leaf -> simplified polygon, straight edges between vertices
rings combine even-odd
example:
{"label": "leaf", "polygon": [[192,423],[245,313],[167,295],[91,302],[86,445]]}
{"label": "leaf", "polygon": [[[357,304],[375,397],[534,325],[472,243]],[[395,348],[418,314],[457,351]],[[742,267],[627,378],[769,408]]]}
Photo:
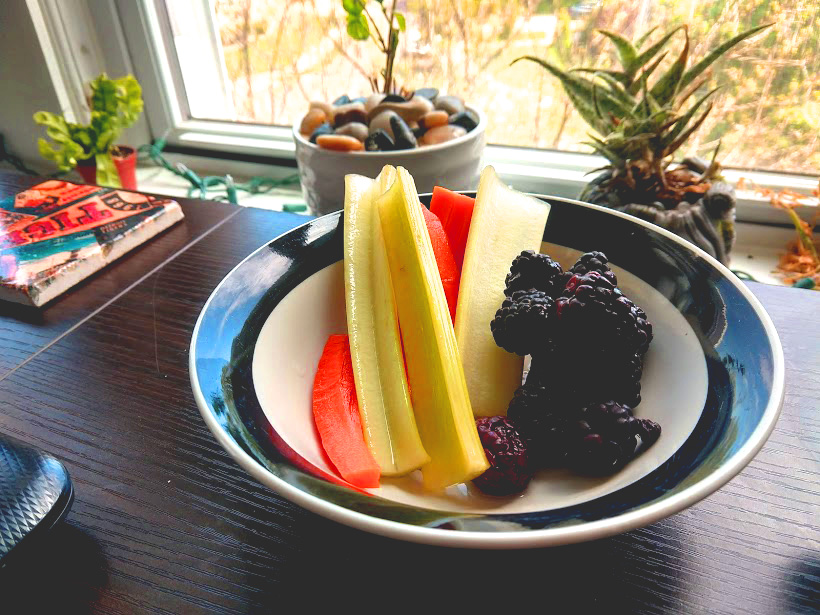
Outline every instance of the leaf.
{"label": "leaf", "polygon": [[363,3],[358,0],[342,0],[342,5],[345,11],[350,15],[356,16],[362,13],[364,7]]}
{"label": "leaf", "polygon": [[[597,131],[604,134],[610,130],[610,119],[601,120],[593,107],[593,81],[579,77],[575,74],[566,72],[547,61],[533,56],[522,56],[514,60],[511,64],[524,60],[535,62],[547,70],[560,80],[569,98],[584,120]],[[610,93],[599,90],[597,102],[602,113],[608,118],[612,116],[618,118],[627,117],[631,109],[620,102]]]}
{"label": "leaf", "polygon": [[597,84],[593,83],[592,92],[592,103],[593,109],[598,119],[605,122],[605,117],[600,108],[597,95]]}
{"label": "leaf", "polygon": [[608,91],[612,96],[616,98],[624,105],[628,107],[634,106],[635,100],[624,88],[622,83],[614,76],[603,71],[597,71],[594,76],[605,82],[609,87]]}
{"label": "leaf", "polygon": [[406,28],[406,23],[404,15],[400,13],[395,13],[395,17],[396,17],[398,24],[400,32],[404,32]]}
{"label": "leaf", "polygon": [[664,157],[670,155],[682,146],[685,142],[700,126],[705,120],[714,105],[710,103],[709,104],[700,117],[690,126],[675,140],[668,145],[664,152]]}
{"label": "leaf", "polygon": [[611,162],[613,166],[622,166],[626,162],[614,152],[607,147],[606,143],[598,139],[591,135],[589,135],[595,142],[581,142],[581,144],[590,146],[594,152],[604,157]]}
{"label": "leaf", "polygon": [[122,130],[133,124],[138,118],[143,109],[143,104],[141,88],[138,82],[131,74],[115,79],[110,79],[103,73],[91,82],[91,99],[92,121],[95,114],[108,118],[107,123],[114,132],[113,140],[117,138]]}
{"label": "leaf", "polygon": [[697,100],[684,114],[679,117],[670,131],[663,138],[661,142],[664,149],[670,146],[684,130],[702,105],[705,102],[715,94],[720,88],[716,87]]}
{"label": "leaf", "polygon": [[121,185],[117,171],[110,153],[98,153],[95,158],[96,162],[96,180],[99,185],[116,188],[120,188]]}
{"label": "leaf", "polygon": [[639,50],[643,45],[649,38],[656,29],[657,31],[658,25],[651,28],[638,38],[634,44],[635,48]]}
{"label": "leaf", "polygon": [[650,66],[643,70],[639,79],[635,80],[628,88],[629,93],[634,96],[641,88],[641,80],[644,79],[648,80],[649,77],[660,64],[668,53],[669,52],[665,52],[659,56]]}
{"label": "leaf", "polygon": [[683,76],[678,87],[683,88],[687,86],[718,59],[743,40],[773,25],[773,23],[769,23],[753,28],[741,33],[720,45],[694,66],[689,69]]}
{"label": "leaf", "polygon": [[353,15],[348,13],[347,20],[347,32],[354,40],[365,41],[370,37],[370,32],[368,24],[363,14]]}
{"label": "leaf", "polygon": [[629,77],[621,71],[607,70],[589,67],[579,67],[577,68],[573,68],[568,72],[582,72],[607,75],[617,81],[622,85],[625,86],[629,85]]}
{"label": "leaf", "polygon": [[664,106],[671,103],[681,86],[681,80],[685,70],[689,54],[689,42],[688,29],[684,25],[685,41],[684,46],[678,58],[669,69],[654,85],[650,91],[650,93],[660,106]]}
{"label": "leaf", "polygon": [[658,54],[663,48],[674,34],[678,31],[687,27],[685,26],[678,26],[665,34],[661,39],[646,50],[638,55],[635,62],[635,70],[632,74],[633,79],[637,71]]}
{"label": "leaf", "polygon": [[619,34],[607,30],[599,29],[598,32],[611,40],[615,46],[621,63],[625,73],[629,74],[636,60],[637,55],[637,51],[630,41]]}

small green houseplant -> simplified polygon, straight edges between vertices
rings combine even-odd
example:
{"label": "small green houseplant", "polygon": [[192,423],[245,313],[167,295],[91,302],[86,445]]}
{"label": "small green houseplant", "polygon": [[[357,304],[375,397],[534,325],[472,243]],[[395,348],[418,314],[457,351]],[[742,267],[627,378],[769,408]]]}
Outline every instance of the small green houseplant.
{"label": "small green houseplant", "polygon": [[[706,70],[717,60],[740,42],[771,25],[767,24],[743,32],[719,45],[693,66],[688,66],[690,43],[687,25],[676,27],[650,44],[653,29],[633,42],[614,32],[599,31],[615,45],[620,68],[615,70],[579,67],[566,70],[545,59],[529,56],[516,59],[536,62],[559,79],[568,97],[585,122],[593,129],[589,144],[595,152],[607,159],[608,163],[581,193],[581,200],[614,208],[658,224],[688,239],[725,263],[734,241],[734,191],[721,177],[716,148],[711,163],[687,158],[681,163],[674,164],[674,154],[702,124],[712,109],[711,99],[717,87],[688,102],[707,81]],[[664,49],[678,32],[683,34],[683,46],[677,57],[661,75],[654,74],[668,53]]]}
{"label": "small green houseplant", "polygon": [[[363,41],[371,39],[385,56],[385,67],[381,72],[383,80],[382,93],[388,94],[396,91],[395,82],[393,78],[393,68],[399,40],[399,32],[404,32],[406,25],[404,14],[396,12],[396,0],[388,7],[383,0],[377,0],[383,14],[387,22],[387,32],[382,34],[374,19],[368,11],[365,0],[342,0],[342,4],[347,16],[347,32],[354,40]],[[378,78],[370,77],[374,93],[379,91]]]}
{"label": "small green houseplant", "polygon": [[120,178],[112,156],[116,156],[120,153],[115,143],[124,129],[132,125],[138,118],[143,109],[141,87],[132,75],[112,79],[102,74],[91,82],[89,99],[90,121],[86,124],[73,123],[66,120],[64,116],[44,111],[38,111],[33,116],[36,123],[44,126],[50,141],[43,138],[38,139],[39,152],[47,160],[54,162],[61,171],[72,170],[79,165],[96,163],[96,180],[98,184],[114,187],[121,187]]}

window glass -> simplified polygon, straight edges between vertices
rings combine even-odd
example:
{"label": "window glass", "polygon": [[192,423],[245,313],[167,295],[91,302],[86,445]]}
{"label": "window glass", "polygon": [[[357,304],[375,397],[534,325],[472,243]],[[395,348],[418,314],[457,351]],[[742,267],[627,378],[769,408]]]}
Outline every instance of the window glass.
{"label": "window glass", "polygon": [[[410,90],[427,86],[460,96],[489,114],[488,138],[491,143],[589,152],[583,144],[588,130],[572,108],[557,80],[533,63],[509,64],[520,55],[536,55],[567,66],[611,67],[615,61],[613,46],[596,30],[609,29],[633,39],[655,25],[661,31],[679,24],[689,24],[692,61],[702,58],[708,50],[745,28],[772,21],[774,27],[735,49],[715,65],[704,89],[721,84],[711,115],[689,141],[685,153],[708,156],[720,139],[722,163],[731,166],[820,174],[820,4],[815,0],[492,0],[404,0],[397,6],[406,16],[407,31],[401,37],[395,72],[398,84]],[[305,112],[309,100],[332,100],[344,93],[354,97],[371,93],[368,77],[383,68],[383,56],[372,42],[358,42],[347,37],[342,0],[211,0],[211,29],[219,65],[215,69],[201,59],[207,54],[189,47],[208,39],[208,34],[175,38],[191,110],[194,117],[289,126]],[[682,34],[665,59],[670,63],[682,45]],[[165,0],[171,14],[175,4],[192,0]],[[378,3],[370,2],[371,13],[379,15]]]}

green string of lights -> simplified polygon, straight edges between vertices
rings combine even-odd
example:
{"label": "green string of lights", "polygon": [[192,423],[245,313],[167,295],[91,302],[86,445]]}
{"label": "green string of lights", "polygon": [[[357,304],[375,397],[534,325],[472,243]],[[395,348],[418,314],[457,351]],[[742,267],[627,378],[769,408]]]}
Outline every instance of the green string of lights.
{"label": "green string of lights", "polygon": [[[299,174],[293,174],[280,179],[258,176],[251,177],[247,182],[235,182],[231,175],[202,177],[182,163],[171,164],[163,155],[163,151],[167,142],[161,138],[138,148],[138,154],[143,160],[148,159],[177,176],[186,180],[191,184],[186,195],[191,198],[198,192],[199,198],[209,199],[209,192],[224,191],[225,195],[215,195],[210,198],[238,204],[238,192],[242,191],[251,194],[265,194],[275,189],[299,184]],[[305,205],[285,205],[284,210],[293,212],[307,210]]]}
{"label": "green string of lights", "polygon": [[[182,163],[173,164],[164,157],[163,151],[168,141],[162,138],[137,148],[141,160],[148,159],[177,176],[191,183],[186,196],[191,197],[198,193],[199,198],[225,201],[238,205],[238,192],[245,192],[249,194],[264,194],[276,189],[299,184],[299,174],[292,174],[280,179],[260,176],[255,176],[244,182],[235,182],[231,175],[202,177]],[[0,132],[0,163],[6,163],[22,173],[36,176],[43,174],[28,167],[21,158],[7,149],[4,135]],[[308,208],[304,204],[285,204],[282,210],[292,212],[303,212]],[[53,178],[64,176],[68,171],[58,171],[47,176]],[[209,196],[209,193],[225,190],[223,194]]]}

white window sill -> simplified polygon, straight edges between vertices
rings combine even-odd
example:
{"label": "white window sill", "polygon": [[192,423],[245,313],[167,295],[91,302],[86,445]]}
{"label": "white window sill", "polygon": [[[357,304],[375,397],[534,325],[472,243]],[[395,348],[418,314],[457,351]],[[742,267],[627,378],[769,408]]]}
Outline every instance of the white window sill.
{"label": "white window sill", "polygon": [[[737,242],[732,255],[731,268],[749,274],[757,281],[769,284],[782,285],[782,281],[773,272],[788,241],[794,238],[795,233],[791,228],[752,223],[740,222],[736,224]],[[180,197],[186,197],[190,185],[187,181],[162,168],[142,166],[137,169],[137,177],[139,189],[148,192]],[[275,211],[282,211],[283,206],[305,204],[299,187],[277,189],[265,194],[250,195],[246,193],[239,193],[239,202],[241,206],[253,207]],[[192,164],[188,165],[201,174],[211,173],[216,174],[225,173],[226,161],[222,161],[222,170],[215,168],[212,162],[205,170]],[[238,175],[234,178],[241,181],[243,176]],[[217,193],[213,193],[208,197],[213,199]],[[268,175],[272,168],[267,167]],[[294,168],[287,171],[294,172]]]}

